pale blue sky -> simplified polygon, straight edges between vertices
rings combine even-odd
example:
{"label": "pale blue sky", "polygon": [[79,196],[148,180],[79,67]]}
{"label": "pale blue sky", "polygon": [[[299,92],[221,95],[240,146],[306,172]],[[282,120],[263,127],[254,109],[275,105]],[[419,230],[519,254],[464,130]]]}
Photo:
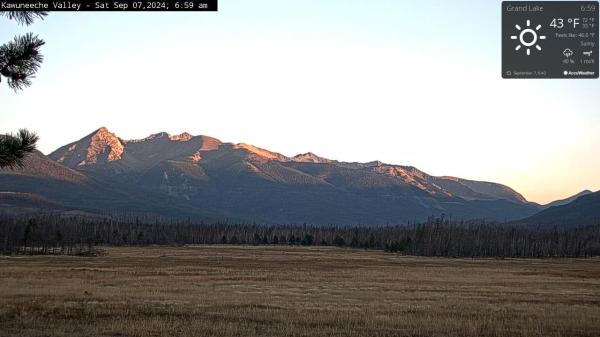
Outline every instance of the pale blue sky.
{"label": "pale blue sky", "polygon": [[211,135],[224,141],[249,143],[288,155],[311,151],[330,158],[348,161],[378,161],[415,166],[429,173],[492,181],[510,185],[532,201],[545,202],[586,189],[600,190],[600,80],[501,80],[500,75],[500,1],[281,1],[245,1],[221,0],[218,13],[55,13],[27,28],[0,18],[0,41],[7,41],[16,34],[31,31],[46,39],[45,61],[32,87],[16,94],[0,83],[0,132],[10,132],[24,126],[41,134],[40,150],[47,153],[104,125],[124,139],[139,138],[161,131]]}

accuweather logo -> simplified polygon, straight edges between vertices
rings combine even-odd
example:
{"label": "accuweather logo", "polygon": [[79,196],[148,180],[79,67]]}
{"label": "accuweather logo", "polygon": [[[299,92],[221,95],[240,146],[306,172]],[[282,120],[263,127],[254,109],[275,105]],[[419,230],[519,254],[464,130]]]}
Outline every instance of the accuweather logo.
{"label": "accuweather logo", "polygon": [[595,76],[596,74],[595,72],[591,71],[568,71],[566,70],[563,72],[564,76]]}

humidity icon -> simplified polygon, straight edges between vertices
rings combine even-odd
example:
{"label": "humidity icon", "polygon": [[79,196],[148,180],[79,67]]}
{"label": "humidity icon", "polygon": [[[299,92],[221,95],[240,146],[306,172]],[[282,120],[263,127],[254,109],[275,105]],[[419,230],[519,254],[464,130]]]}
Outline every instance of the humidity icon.
{"label": "humidity icon", "polygon": [[543,27],[540,25],[536,25],[535,29],[531,28],[531,20],[528,19],[526,22],[526,27],[524,30],[520,25],[516,24],[515,27],[519,33],[518,35],[512,35],[510,40],[518,40],[519,44],[515,48],[516,52],[520,50],[524,47],[528,56],[531,55],[531,47],[535,46],[535,48],[539,51],[543,50],[538,43],[539,40],[545,40],[546,36],[539,34],[539,30]]}

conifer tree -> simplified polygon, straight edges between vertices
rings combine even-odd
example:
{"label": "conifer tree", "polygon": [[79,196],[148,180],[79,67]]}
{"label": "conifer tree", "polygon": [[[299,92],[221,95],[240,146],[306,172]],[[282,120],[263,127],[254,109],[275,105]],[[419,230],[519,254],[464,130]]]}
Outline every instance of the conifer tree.
{"label": "conifer tree", "polygon": [[[43,60],[43,56],[40,51],[45,42],[36,35],[30,33],[17,36],[11,41],[0,46],[0,82],[5,78],[9,87],[16,91],[21,90],[31,85],[31,80],[35,75],[39,68]],[[11,168],[23,166],[23,160],[27,154],[33,152],[36,148],[36,143],[39,136],[22,128],[17,135],[10,134],[0,135],[0,168]],[[29,25],[39,18],[43,19],[47,14],[46,12],[32,11],[6,11],[0,13],[0,15],[24,25]]]}
{"label": "conifer tree", "polygon": [[22,128],[17,135],[10,134],[0,135],[0,168],[9,168],[22,167],[25,156],[31,152],[35,151],[38,138],[36,134]]}
{"label": "conifer tree", "polygon": [[[23,35],[18,35],[12,40],[0,46],[0,81],[6,78],[9,87],[16,91],[21,90],[31,85],[31,80],[35,75],[44,59],[40,49],[46,43],[36,35],[29,33]],[[47,14],[46,12],[26,11],[8,11],[4,12],[0,12],[0,15],[16,21],[20,24],[29,25],[33,23],[36,18],[44,18]]]}

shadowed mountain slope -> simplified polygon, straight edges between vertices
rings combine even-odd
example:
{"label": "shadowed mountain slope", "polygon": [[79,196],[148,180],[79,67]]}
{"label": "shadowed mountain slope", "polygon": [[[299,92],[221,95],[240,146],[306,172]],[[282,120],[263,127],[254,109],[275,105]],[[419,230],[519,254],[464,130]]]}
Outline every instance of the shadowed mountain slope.
{"label": "shadowed mountain slope", "polygon": [[585,190],[583,191],[578,193],[570,197],[564,199],[558,200],[552,202],[542,206],[544,208],[549,208],[551,207],[565,205],[570,203],[582,196],[587,195],[593,193],[593,192],[589,190]]}
{"label": "shadowed mountain slope", "polygon": [[585,194],[577,198],[570,203],[562,205],[550,207],[530,217],[517,221],[519,223],[535,226],[546,226],[569,227],[574,227],[582,225],[593,225],[600,224],[600,191],[598,192]]}

